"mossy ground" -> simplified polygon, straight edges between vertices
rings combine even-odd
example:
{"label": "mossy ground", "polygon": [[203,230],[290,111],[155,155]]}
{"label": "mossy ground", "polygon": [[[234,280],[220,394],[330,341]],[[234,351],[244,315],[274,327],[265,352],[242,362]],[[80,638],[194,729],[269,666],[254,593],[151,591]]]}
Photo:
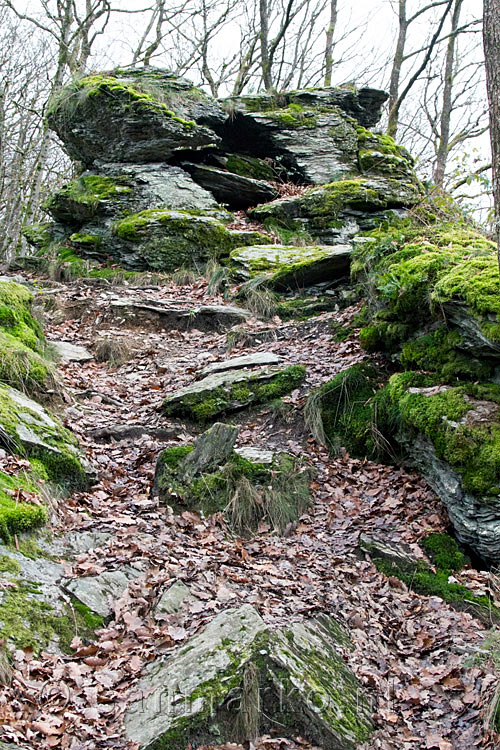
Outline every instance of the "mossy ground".
{"label": "mossy ground", "polygon": [[460,550],[455,540],[447,534],[441,533],[433,533],[424,538],[420,543],[429,556],[434,566],[435,571],[423,562],[416,562],[414,566],[398,566],[393,562],[382,559],[374,559],[375,564],[378,570],[388,576],[393,576],[404,582],[411,589],[426,596],[438,596],[456,608],[468,610],[486,622],[500,622],[500,611],[492,602],[488,596],[477,596],[463,585],[455,582],[449,582],[449,578],[462,569],[467,562],[467,558]]}

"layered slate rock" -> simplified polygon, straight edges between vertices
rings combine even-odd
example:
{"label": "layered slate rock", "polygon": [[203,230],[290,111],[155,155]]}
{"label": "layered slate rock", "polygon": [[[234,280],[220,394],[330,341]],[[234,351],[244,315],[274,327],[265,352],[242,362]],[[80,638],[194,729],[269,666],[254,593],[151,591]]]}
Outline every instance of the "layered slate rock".
{"label": "layered slate rock", "polygon": [[216,104],[191,85],[166,71],[145,68],[113,71],[84,77],[73,81],[51,100],[48,109],[49,126],[57,133],[70,157],[90,167],[96,161],[111,162],[164,162],[178,150],[218,144],[219,139],[210,128],[198,124],[193,120],[217,111]]}
{"label": "layered slate rock", "polygon": [[280,734],[291,736],[298,734],[328,750],[352,750],[369,737],[371,729],[369,705],[361,687],[341,656],[349,643],[347,634],[332,618],[324,617],[278,629],[270,629],[251,606],[245,605],[236,610],[229,610],[216,616],[203,632],[193,637],[165,661],[159,660],[150,664],[139,685],[141,697],[127,709],[124,720],[127,738],[143,749],[160,746],[173,750],[187,745],[214,744],[247,740],[252,732],[263,735],[279,725]]}
{"label": "layered slate rock", "polygon": [[205,377],[214,373],[250,367],[270,365],[277,365],[282,361],[282,357],[272,352],[257,352],[251,354],[234,357],[208,365],[200,371],[200,377]]}
{"label": "layered slate rock", "polygon": [[226,99],[226,105],[231,111],[231,117],[218,131],[222,137],[224,147],[228,150],[246,151],[250,154],[275,158],[293,180],[310,184],[323,184],[358,172],[358,129],[364,125],[373,126],[380,117],[380,109],[387,96],[384,92],[363,89],[358,92],[345,89],[332,88],[289,92],[277,95],[267,94]]}
{"label": "layered slate rock", "polygon": [[95,470],[85,458],[80,449],[76,437],[42,406],[22,393],[6,386],[0,384],[0,443],[11,452],[19,453],[40,461],[49,479],[58,482],[62,482],[75,486],[85,487],[96,479]]}
{"label": "layered slate rock", "polygon": [[64,341],[50,341],[50,345],[55,351],[60,361],[64,363],[71,362],[86,362],[93,359],[93,355],[85,347]]}
{"label": "layered slate rock", "polygon": [[410,207],[419,201],[421,197],[420,187],[415,180],[401,180],[383,177],[357,178],[337,181],[316,188],[312,188],[300,195],[281,199],[257,207],[248,211],[251,216],[263,222],[274,222],[283,227],[306,231],[314,238],[318,238],[326,244],[341,243],[361,230],[372,229],[384,220],[392,218],[390,211]]}
{"label": "layered slate rock", "polygon": [[[82,229],[82,233],[93,234],[91,229],[84,230],[85,225],[91,223],[94,227],[93,232],[99,232],[99,223],[103,224],[101,231],[105,230],[107,221],[111,218],[154,208],[170,208],[188,210],[202,210],[218,209],[217,203],[212,195],[191,179],[188,173],[179,167],[162,164],[106,164],[99,165],[99,172],[88,170],[54,193],[45,203],[44,207],[55,220]],[[225,214],[220,210],[221,217]]]}
{"label": "layered slate rock", "polygon": [[196,182],[212,194],[218,202],[226,205],[233,209],[243,209],[262,203],[273,200],[280,195],[274,186],[263,180],[258,180],[213,167],[201,164],[183,163],[183,167],[193,178]]}
{"label": "layered slate rock", "polygon": [[203,421],[215,418],[219,415],[234,412],[253,405],[257,405],[283,396],[295,389],[303,382],[306,372],[303,366],[292,366],[285,369],[277,367],[266,367],[251,371],[227,371],[213,374],[180,389],[167,397],[163,402],[162,411],[167,416],[187,417],[196,421]]}
{"label": "layered slate rock", "polygon": [[252,313],[242,308],[230,305],[203,305],[192,307],[186,307],[155,301],[142,301],[130,299],[120,299],[110,302],[110,309],[112,316],[131,325],[142,325],[146,323],[152,323],[160,329],[175,330],[185,330],[195,328],[199,330],[224,330],[238,324],[244,323],[251,317]]}
{"label": "layered slate rock", "polygon": [[164,450],[158,458],[152,494],[162,503],[170,505],[179,512],[186,509],[201,512],[205,515],[222,512],[225,520],[236,533],[247,535],[253,533],[264,519],[277,531],[283,531],[287,525],[296,521],[308,506],[310,498],[309,493],[310,470],[302,462],[285,453],[255,450],[233,450],[238,434],[238,428],[222,423],[216,423],[198,438],[192,446],[173,446]]}
{"label": "layered slate rock", "polygon": [[350,245],[325,246],[311,246],[264,245],[255,247],[251,246],[235,249],[230,256],[230,261],[238,276],[245,278],[250,278],[266,274],[267,280],[267,285],[278,290],[294,290],[312,286],[317,283],[337,279],[348,274],[352,249]]}

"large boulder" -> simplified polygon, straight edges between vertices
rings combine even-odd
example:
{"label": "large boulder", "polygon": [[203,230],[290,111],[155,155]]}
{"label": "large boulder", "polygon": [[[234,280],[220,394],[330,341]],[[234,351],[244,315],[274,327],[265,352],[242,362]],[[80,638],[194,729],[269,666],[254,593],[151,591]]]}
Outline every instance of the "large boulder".
{"label": "large boulder", "polygon": [[91,75],[77,79],[57,93],[49,103],[47,115],[50,127],[56,131],[70,157],[89,167],[97,161],[138,163],[147,162],[165,162],[178,150],[218,144],[219,139],[211,129],[195,122],[206,117],[221,118],[221,113],[218,105],[189,83],[177,78],[167,71],[147,68],[137,69],[132,68]]}
{"label": "large boulder", "polygon": [[277,366],[263,367],[252,371],[232,370],[215,373],[180,389],[169,395],[163,402],[162,411],[167,416],[185,417],[201,422],[216,418],[219,415],[229,413],[276,399],[289,393],[299,386],[305,379],[306,371],[304,367],[296,365],[284,369]]}
{"label": "large boulder", "polygon": [[267,285],[278,290],[302,289],[320,282],[330,281],[348,275],[352,250],[351,245],[315,246],[260,245],[237,248],[230,255],[231,264],[238,276],[247,279],[263,275],[267,277]]}
{"label": "large boulder", "polygon": [[185,171],[180,168],[164,164],[118,164],[100,164],[99,171],[88,170],[51,195],[45,204],[45,208],[56,221],[68,224],[73,227],[81,227],[90,222],[95,223],[99,218],[102,222],[107,219],[154,208],[169,208],[187,210],[205,210],[218,208],[216,201],[211,194],[195,183]]}
{"label": "large boulder", "polygon": [[326,616],[276,629],[269,628],[251,605],[244,605],[238,609],[222,612],[200,633],[194,636],[167,659],[160,659],[150,664],[138,687],[140,697],[128,707],[124,719],[127,738],[144,750],[161,746],[167,750],[180,750],[186,746],[210,745],[251,740],[278,727],[281,736],[302,735],[305,739],[328,750],[353,750],[368,738],[371,732],[370,707],[362,688],[340,654],[349,646],[348,635],[334,619]]}

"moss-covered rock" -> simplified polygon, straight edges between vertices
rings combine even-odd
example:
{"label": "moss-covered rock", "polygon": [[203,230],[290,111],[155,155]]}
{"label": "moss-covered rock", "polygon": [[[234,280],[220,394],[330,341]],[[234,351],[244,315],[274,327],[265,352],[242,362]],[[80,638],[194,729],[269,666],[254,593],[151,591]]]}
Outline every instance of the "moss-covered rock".
{"label": "moss-covered rock", "polygon": [[233,446],[238,433],[238,429],[218,423],[196,440],[194,446],[175,446],[166,449],[161,453],[157,462],[153,493],[163,503],[171,505],[179,512],[186,509],[201,512],[205,515],[222,512],[231,529],[238,534],[249,534],[256,530],[260,521],[265,520],[277,531],[281,531],[290,523],[297,520],[309,504],[309,487],[310,473],[300,461],[284,453],[271,454],[271,461],[253,461],[234,451]]}
{"label": "moss-covered rock", "polygon": [[35,393],[40,393],[53,377],[53,366],[43,355],[45,343],[41,326],[31,313],[31,307],[33,296],[26,287],[12,282],[0,282],[0,382]]}
{"label": "moss-covered rock", "polygon": [[114,231],[117,238],[122,241],[116,251],[117,259],[124,267],[139,269],[151,269],[168,272],[183,267],[193,267],[200,266],[210,258],[227,256],[234,247],[243,244],[253,244],[267,241],[267,236],[254,232],[246,232],[228,229],[218,220],[209,216],[195,215],[185,211],[173,211],[165,209],[151,209],[124,218],[115,224]]}
{"label": "moss-covered rock", "polygon": [[216,163],[233,173],[241,176],[259,180],[274,181],[276,178],[276,172],[269,160],[262,159],[242,154],[229,154],[215,157]]}
{"label": "moss-covered rock", "polygon": [[250,215],[268,226],[278,225],[292,229],[306,230],[313,238],[322,238],[331,244],[334,238],[349,237],[345,222],[354,222],[351,233],[358,233],[360,229],[368,230],[387,220],[389,210],[410,207],[420,200],[420,189],[415,180],[403,180],[385,177],[355,177],[351,179],[340,180],[307,190],[303,194],[275,201],[250,210]]}
{"label": "moss-covered rock", "polygon": [[47,113],[50,127],[56,131],[70,156],[89,167],[95,160],[138,163],[166,161],[176,150],[217,144],[219,139],[212,130],[196,123],[192,117],[202,118],[204,113],[214,113],[217,108],[202,92],[166,71],[145,68],[118,70],[90,75],[73,81],[56,94],[49,103]]}
{"label": "moss-covered rock", "polygon": [[336,279],[348,273],[352,248],[346,245],[336,246],[312,246],[260,245],[237,248],[231,252],[229,263],[235,273],[244,278],[253,278],[266,274],[266,286],[279,290],[287,290],[308,287],[320,282]]}
{"label": "moss-covered rock", "polygon": [[4,546],[0,546],[0,571],[6,584],[0,599],[0,637],[8,648],[33,649],[36,655],[45,649],[71,653],[70,645],[74,637],[78,636],[85,642],[94,637],[94,630],[102,625],[102,619],[94,616],[91,611],[72,600],[60,589],[59,582],[63,573],[63,566],[59,563],[38,554],[27,556],[22,553],[23,539],[19,537],[19,550]]}
{"label": "moss-covered rock", "polygon": [[[275,630],[268,628],[255,610],[248,605],[221,613],[200,633],[192,638],[166,661],[153,662],[139,685],[143,698],[131,704],[125,716],[126,737],[141,748],[179,750],[189,744],[196,745],[243,741],[250,736],[262,735],[277,725],[284,736],[300,735],[328,750],[352,750],[369,737],[371,730],[370,713],[367,701],[353,674],[337,651],[349,644],[348,634],[332,618],[324,617]],[[265,696],[265,705],[260,703],[259,696]]]}
{"label": "moss-covered rock", "polygon": [[214,374],[181,389],[168,396],[163,403],[162,411],[165,415],[185,417],[202,422],[214,419],[219,415],[236,411],[250,406],[268,402],[286,395],[303,383],[306,373],[305,367],[296,365],[283,369],[276,367],[263,368],[249,372],[241,371],[228,371]]}
{"label": "moss-covered rock", "polygon": [[20,392],[6,386],[0,385],[0,426],[6,447],[11,452],[38,460],[43,467],[46,479],[75,487],[86,487],[94,476],[94,472],[79,450],[77,439],[71,432],[63,427],[59,421],[40,405]]}

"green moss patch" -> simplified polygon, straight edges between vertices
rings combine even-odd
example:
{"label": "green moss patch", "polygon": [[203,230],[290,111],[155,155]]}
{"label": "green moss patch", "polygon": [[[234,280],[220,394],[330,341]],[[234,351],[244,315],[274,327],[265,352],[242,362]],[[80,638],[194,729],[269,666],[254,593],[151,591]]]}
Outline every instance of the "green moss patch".
{"label": "green moss patch", "polygon": [[[38,487],[32,478],[25,472],[13,476],[0,471],[0,536],[7,544],[14,535],[39,527],[44,524],[47,518],[47,512],[42,502]],[[35,500],[30,503],[27,498]]]}
{"label": "green moss patch", "polygon": [[392,561],[381,559],[375,559],[375,564],[378,570],[388,576],[393,576],[404,582],[410,589],[426,596],[438,596],[455,608],[468,611],[488,623],[500,621],[500,611],[487,596],[477,596],[463,585],[448,580],[453,573],[460,570],[466,564],[466,558],[460,551],[454,539],[445,534],[434,533],[423,539],[421,544],[430,557],[436,569],[435,571],[421,561],[416,562],[414,566],[397,565]]}
{"label": "green moss patch", "polygon": [[73,224],[93,218],[100,210],[104,206],[110,202],[114,201],[131,192],[126,180],[120,180],[109,177],[96,175],[86,175],[76,178],[64,187],[53,194],[44,204],[44,208],[57,219]]}

